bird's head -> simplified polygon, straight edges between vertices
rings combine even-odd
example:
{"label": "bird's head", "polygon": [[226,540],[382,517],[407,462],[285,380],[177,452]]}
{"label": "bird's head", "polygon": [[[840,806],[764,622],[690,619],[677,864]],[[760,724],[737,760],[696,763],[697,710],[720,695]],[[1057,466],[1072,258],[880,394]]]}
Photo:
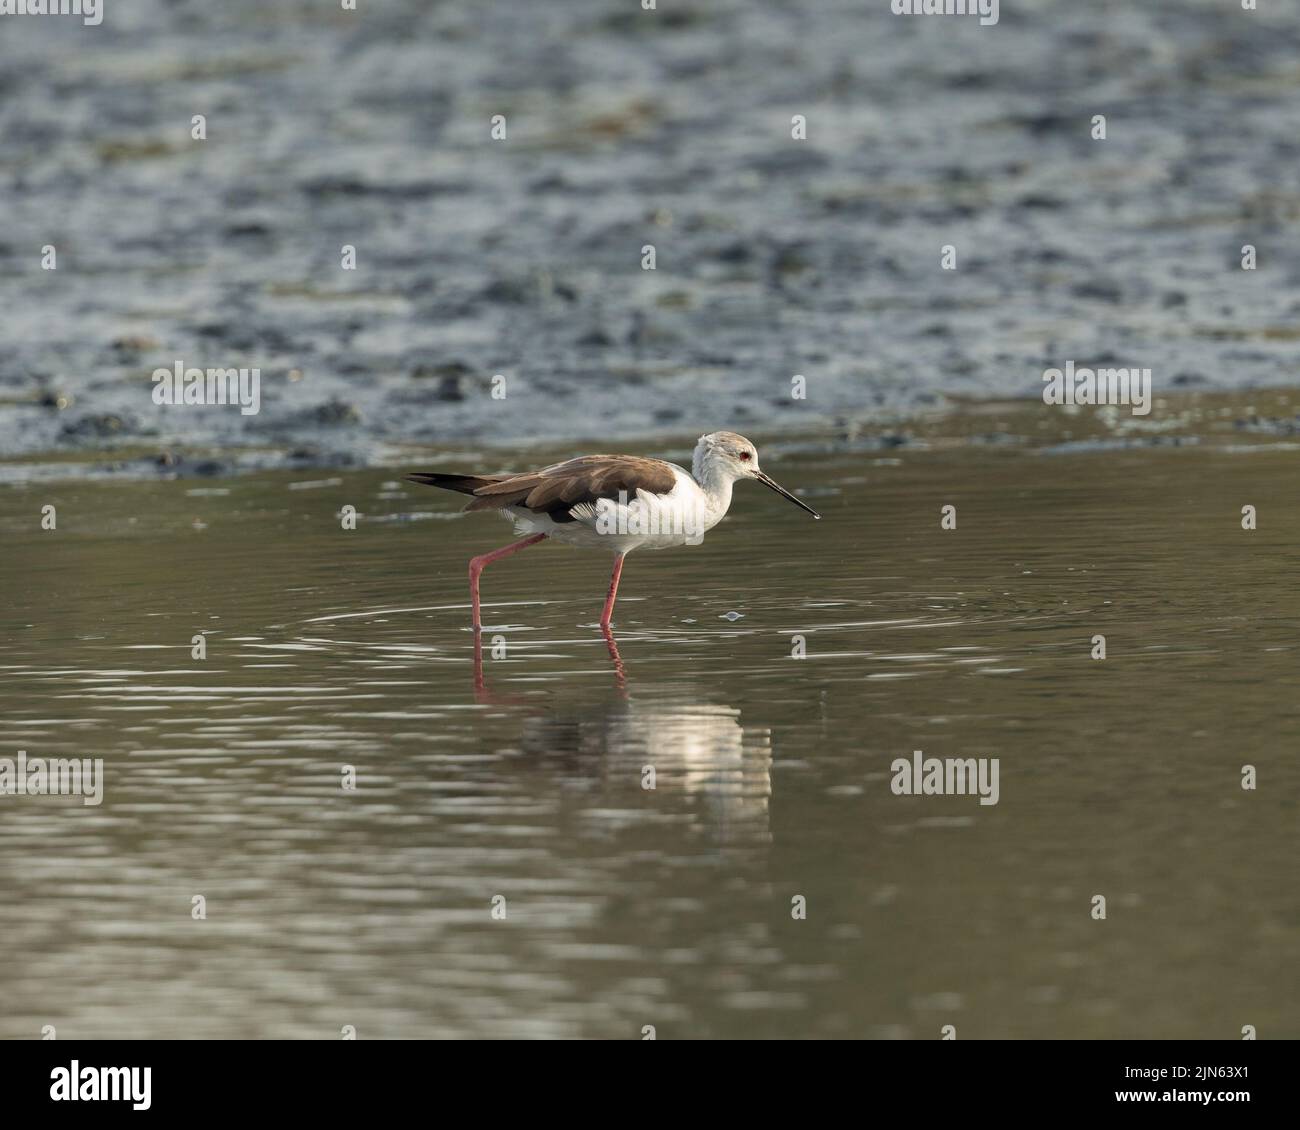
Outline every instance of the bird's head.
{"label": "bird's head", "polygon": [[729,482],[744,478],[756,479],[819,519],[817,513],[761,471],[756,447],[750,440],[734,432],[719,431],[704,435],[698,440],[693,459],[693,470],[697,480],[720,479]]}

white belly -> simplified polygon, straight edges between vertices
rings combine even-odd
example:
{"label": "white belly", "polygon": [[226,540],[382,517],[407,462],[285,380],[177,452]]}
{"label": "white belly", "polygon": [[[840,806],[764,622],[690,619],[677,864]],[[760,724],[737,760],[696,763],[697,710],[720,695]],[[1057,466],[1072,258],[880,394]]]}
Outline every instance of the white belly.
{"label": "white belly", "polygon": [[659,549],[699,543],[706,532],[719,522],[726,512],[713,507],[708,496],[683,469],[674,466],[676,482],[670,493],[659,495],[638,491],[635,496],[617,500],[602,499],[592,504],[584,504],[572,510],[578,520],[559,524],[547,516],[516,508],[503,511],[515,524],[517,533],[522,536],[544,533],[558,542],[592,548],[604,548],[614,553],[626,553],[638,548]]}

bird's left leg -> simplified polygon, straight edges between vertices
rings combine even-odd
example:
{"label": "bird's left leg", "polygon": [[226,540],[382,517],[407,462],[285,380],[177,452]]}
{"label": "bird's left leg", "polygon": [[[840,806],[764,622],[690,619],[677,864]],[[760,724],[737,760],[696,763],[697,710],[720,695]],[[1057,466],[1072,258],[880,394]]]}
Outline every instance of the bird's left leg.
{"label": "bird's left leg", "polygon": [[621,553],[616,556],[610,582],[607,596],[600,623],[601,629],[608,629],[610,625],[623,565],[625,554]]}
{"label": "bird's left leg", "polygon": [[489,553],[472,558],[469,564],[473,629],[477,634],[481,629],[479,578],[484,568],[489,564],[545,539],[549,535],[543,534],[535,534],[515,543]]}

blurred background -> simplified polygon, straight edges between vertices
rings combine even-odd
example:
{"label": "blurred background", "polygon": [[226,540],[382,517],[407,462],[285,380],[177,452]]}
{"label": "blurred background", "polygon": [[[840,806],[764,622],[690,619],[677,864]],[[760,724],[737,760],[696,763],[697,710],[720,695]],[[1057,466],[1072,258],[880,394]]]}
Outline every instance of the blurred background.
{"label": "blurred background", "polygon": [[[101,27],[66,18],[8,17],[0,27],[0,337],[0,453],[83,472],[151,473],[161,451],[165,470],[399,462],[411,445],[635,438],[720,428],[789,431],[829,425],[834,437],[950,407],[953,397],[1039,396],[1043,369],[1065,363],[1150,366],[1157,393],[1289,385],[1297,381],[1300,161],[1296,124],[1300,22],[1277,4],[1246,12],[1233,0],[1006,2],[994,28],[965,17],[895,17],[886,0],[675,0],[647,13],[637,0],[362,1],[355,13],[329,2],[107,0]],[[150,372],[185,365],[262,368],[262,413],[178,412],[151,404]],[[1259,270],[1240,270],[1244,243],[1258,247]],[[957,248],[957,271],[940,270],[942,246]],[[791,140],[792,115],[806,116],[807,141]],[[58,271],[40,269],[45,244],[57,247]],[[193,115],[206,116],[207,141],[190,138]],[[807,377],[807,399],[790,398],[792,375]],[[488,396],[493,375],[507,377],[507,399]],[[506,115],[507,140],[490,138],[494,114]],[[357,270],[341,270],[342,246],[356,247]],[[641,270],[644,245],[656,247],[657,270]],[[1096,114],[1107,117],[1107,140],[1091,138]],[[8,478],[44,473],[0,464]]]}

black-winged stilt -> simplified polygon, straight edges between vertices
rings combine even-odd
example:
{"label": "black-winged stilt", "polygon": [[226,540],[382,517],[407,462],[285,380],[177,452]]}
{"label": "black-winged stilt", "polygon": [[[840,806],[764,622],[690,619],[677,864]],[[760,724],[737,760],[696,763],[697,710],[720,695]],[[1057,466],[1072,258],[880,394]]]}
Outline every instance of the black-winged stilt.
{"label": "black-winged stilt", "polygon": [[734,432],[720,431],[701,436],[694,451],[691,472],[662,460],[623,455],[585,455],[531,472],[499,476],[420,472],[407,475],[408,480],[473,496],[466,511],[497,510],[512,521],[523,540],[471,559],[469,569],[474,631],[481,631],[479,580],[482,570],[489,564],[547,538],[577,546],[606,548],[616,555],[600,626],[609,629],[624,559],[634,549],[695,544],[727,514],[734,481],[754,478],[819,519],[818,514],[760,470],[755,444]]}

